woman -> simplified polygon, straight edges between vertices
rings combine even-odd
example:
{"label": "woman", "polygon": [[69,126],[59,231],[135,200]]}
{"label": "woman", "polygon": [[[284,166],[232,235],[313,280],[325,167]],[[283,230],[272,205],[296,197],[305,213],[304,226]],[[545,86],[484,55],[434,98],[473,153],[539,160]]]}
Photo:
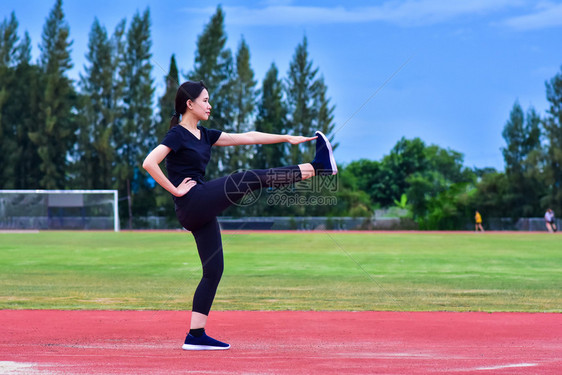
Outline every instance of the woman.
{"label": "woman", "polygon": [[[182,84],[178,90],[175,101],[175,110],[169,131],[160,144],[146,157],[143,166],[157,183],[173,195],[177,217],[181,225],[193,233],[203,268],[203,276],[194,294],[190,329],[182,348],[186,350],[220,350],[229,349],[230,345],[211,338],[205,334],[205,327],[210,309],[223,271],[223,254],[220,230],[217,217],[222,211],[239,200],[248,192],[265,187],[277,187],[290,184],[319,175],[329,175],[336,174],[337,170],[331,146],[324,134],[316,131],[316,137],[309,137],[251,132],[236,134],[225,133],[218,130],[198,126],[199,121],[208,121],[212,107],[209,102],[209,94],[203,82],[187,82]],[[212,146],[226,146],[281,143],[286,142],[297,144],[309,141],[316,139],[316,156],[312,162],[300,165],[237,173],[207,182],[203,180],[206,166],[210,158]],[[165,158],[168,177],[161,172],[159,165]]]}

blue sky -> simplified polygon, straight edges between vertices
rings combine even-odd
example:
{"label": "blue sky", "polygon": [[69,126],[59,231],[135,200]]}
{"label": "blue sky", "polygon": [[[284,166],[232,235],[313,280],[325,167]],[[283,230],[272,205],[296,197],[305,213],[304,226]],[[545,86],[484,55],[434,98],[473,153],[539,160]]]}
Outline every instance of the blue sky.
{"label": "blue sky", "polygon": [[[284,77],[296,46],[307,36],[310,55],[326,82],[332,102],[335,106],[336,138],[340,145],[336,153],[336,161],[345,163],[362,158],[380,160],[403,135],[408,138],[419,137],[427,143],[463,152],[466,166],[504,168],[500,149],[504,144],[501,133],[515,99],[526,109],[533,105],[542,115],[546,111],[545,82],[560,71],[562,63],[562,1],[492,0],[419,0],[351,1],[229,0],[221,2],[226,15],[225,22],[229,47],[234,53],[242,36],[250,47],[252,67],[260,83],[273,61]],[[70,74],[73,79],[83,72],[89,32],[95,16],[112,33],[118,21],[124,17],[129,22],[136,10],[143,11],[147,6],[151,9],[154,75],[157,93],[161,93],[171,54],[175,54],[181,72],[187,73],[193,65],[196,39],[220,3],[207,0],[141,0],[137,1],[81,0],[65,0],[64,9],[70,29],[74,67]],[[3,0],[0,6],[2,19],[15,10],[21,36],[26,29],[32,38],[34,59],[39,55],[38,46],[44,21],[54,2],[46,0]]]}

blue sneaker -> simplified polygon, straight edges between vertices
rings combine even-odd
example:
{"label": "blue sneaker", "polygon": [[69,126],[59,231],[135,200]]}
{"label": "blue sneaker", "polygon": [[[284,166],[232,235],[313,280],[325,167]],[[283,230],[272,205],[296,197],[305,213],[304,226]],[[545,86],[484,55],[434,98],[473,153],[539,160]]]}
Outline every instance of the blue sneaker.
{"label": "blue sneaker", "polygon": [[196,337],[190,334],[188,334],[182,347],[183,350],[226,350],[230,348],[229,344],[221,342],[210,337],[203,333],[203,335],[199,337]]}
{"label": "blue sneaker", "polygon": [[326,136],[320,131],[316,131],[315,135],[318,136],[316,143],[316,154],[314,159],[311,163],[315,170],[315,174],[321,176],[334,175],[338,172],[336,163],[333,155],[333,151],[330,143]]}

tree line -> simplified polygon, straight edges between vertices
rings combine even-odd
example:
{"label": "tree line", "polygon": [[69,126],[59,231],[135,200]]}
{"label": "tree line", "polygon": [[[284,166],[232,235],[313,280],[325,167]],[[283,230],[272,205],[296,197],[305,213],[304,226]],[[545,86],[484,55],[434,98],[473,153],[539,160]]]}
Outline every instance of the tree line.
{"label": "tree line", "polygon": [[[0,25],[0,169],[0,188],[8,189],[119,189],[123,227],[133,226],[133,219],[152,215],[174,217],[173,203],[168,193],[156,185],[140,166],[145,156],[167,133],[177,87],[185,79],[204,80],[210,91],[213,108],[212,117],[204,126],[231,132],[258,131],[281,134],[312,134],[317,129],[323,131],[337,148],[334,136],[334,109],[324,79],[309,54],[306,36],[296,47],[287,72],[283,77],[273,61],[259,85],[251,65],[250,47],[242,37],[234,54],[227,46],[224,10],[219,6],[197,38],[195,56],[191,70],[181,74],[174,55],[170,56],[169,71],[162,77],[166,89],[161,97],[155,98],[155,83],[151,75],[153,70],[150,10],[137,11],[129,23],[123,18],[111,33],[95,18],[90,31],[85,65],[76,83],[66,76],[72,67],[70,30],[63,11],[62,0],[56,0],[43,26],[38,61],[31,62],[31,40],[26,31],[20,38],[15,13],[5,18]],[[408,210],[408,216],[424,229],[459,229],[466,225],[476,207],[487,217],[538,216],[548,206],[559,212],[562,208],[562,125],[562,72],[545,84],[550,108],[542,118],[532,107],[526,113],[516,101],[503,131],[505,171],[464,167],[462,153],[427,144],[420,139],[401,139],[381,161],[362,159],[341,167],[339,176],[319,179],[323,195],[337,197],[337,205],[272,205],[264,198],[252,205],[231,208],[225,214],[236,216],[248,215],[371,216],[374,209],[397,206]],[[296,146],[284,144],[214,148],[206,178],[215,178],[239,169],[262,168],[310,161],[314,154],[314,142]],[[318,189],[301,185],[292,191],[305,196],[318,195]]]}

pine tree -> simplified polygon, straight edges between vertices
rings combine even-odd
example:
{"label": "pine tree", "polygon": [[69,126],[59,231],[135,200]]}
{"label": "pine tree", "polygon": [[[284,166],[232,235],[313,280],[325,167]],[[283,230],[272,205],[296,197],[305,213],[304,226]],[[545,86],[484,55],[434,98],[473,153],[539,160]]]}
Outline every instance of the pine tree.
{"label": "pine tree", "polygon": [[522,163],[524,156],[523,146],[525,142],[524,121],[524,112],[520,104],[516,101],[513,106],[512,110],[510,114],[510,118],[504,127],[502,135],[508,147],[502,148],[502,154],[503,154],[506,166],[506,172],[509,174],[513,174],[520,175],[522,172]]}
{"label": "pine tree", "polygon": [[37,187],[52,189],[64,188],[66,180],[67,155],[73,145],[76,121],[71,109],[76,105],[76,96],[71,81],[64,75],[72,66],[70,54],[69,27],[65,20],[62,4],[62,0],[56,0],[55,4],[46,21],[43,30],[39,65],[45,75],[45,88],[37,117],[37,127],[29,132],[30,139],[36,145],[38,153],[41,159],[40,168],[42,175]]}
{"label": "pine tree", "polygon": [[[236,73],[232,85],[232,97],[234,101],[233,116],[234,117],[233,128],[233,133],[242,133],[252,130],[253,126],[251,124],[253,119],[256,102],[256,94],[255,90],[256,82],[254,79],[254,73],[250,65],[250,53],[249,48],[244,39],[242,38],[237,51],[236,58]],[[233,171],[241,169],[247,169],[249,166],[250,147],[245,145],[239,145],[228,149],[228,170]]]}
{"label": "pine tree", "polygon": [[520,216],[527,217],[532,217],[543,213],[537,210],[542,206],[541,201],[547,193],[544,175],[545,163],[545,150],[541,144],[542,132],[542,119],[532,106],[527,112],[525,118],[525,131],[527,135],[523,148],[525,155],[525,159],[523,162],[523,184],[519,187],[523,192],[524,202],[521,206]]}
{"label": "pine tree", "polygon": [[156,132],[157,140],[162,140],[169,129],[171,116],[174,111],[175,98],[179,85],[179,75],[175,55],[172,55],[170,61],[170,66],[168,74],[164,78],[165,85],[166,89],[164,95],[159,100],[159,119]]}
{"label": "pine tree", "polygon": [[122,124],[124,118],[123,115],[125,83],[126,70],[127,68],[125,59],[127,46],[126,33],[126,20],[122,19],[117,25],[111,38],[110,39],[110,43],[112,50],[112,61],[113,75],[112,98],[113,98],[111,106],[112,108],[110,121],[114,124],[114,127],[118,127],[118,124]]}
{"label": "pine tree", "polygon": [[[305,36],[302,43],[297,46],[295,53],[291,62],[285,87],[286,94],[289,112],[289,123],[288,130],[295,135],[299,135],[310,136],[315,129],[311,126],[317,117],[317,111],[314,105],[314,87],[316,74],[318,73],[318,68],[313,69],[312,62],[309,58],[307,48],[308,42]],[[306,161],[310,161],[309,157],[312,152],[312,147],[313,143],[306,143],[302,145],[291,145],[288,161],[292,164],[298,164]]]}
{"label": "pine tree", "polygon": [[[169,129],[170,123],[170,117],[174,110],[175,97],[179,86],[179,75],[175,55],[172,55],[170,61],[170,66],[168,74],[164,78],[166,90],[164,94],[159,101],[160,108],[159,111],[159,120],[157,123],[157,140],[161,141]],[[173,201],[167,191],[159,186],[156,186],[153,193],[155,198],[156,210],[159,215],[163,215],[167,217],[171,220],[175,220],[175,213]],[[162,172],[166,173],[165,168]]]}
{"label": "pine tree", "polygon": [[[526,158],[533,151],[541,148],[541,136],[542,138],[541,124],[542,120],[540,116],[533,107],[530,107],[527,112],[525,118],[525,135],[526,133],[525,141],[523,144],[523,152]],[[525,167],[522,169],[525,170]]]}
{"label": "pine tree", "polygon": [[[16,165],[15,172],[16,179],[15,188],[22,189],[26,189],[35,188],[42,175],[39,167],[41,160],[37,151],[37,147],[33,143],[28,135],[29,131],[35,129],[36,125],[36,114],[40,112],[40,105],[43,100],[43,93],[45,90],[45,75],[39,66],[30,63],[31,59],[31,41],[27,32],[26,32],[23,39],[18,47],[18,52],[17,57],[18,61],[15,73],[16,81],[16,85],[10,90],[11,96],[11,100],[14,104],[13,112],[14,122],[16,128],[15,137],[18,146],[17,151],[11,155],[13,160],[10,164]],[[25,81],[25,85],[18,84]]]}
{"label": "pine tree", "polygon": [[147,177],[140,167],[142,161],[155,141],[155,131],[152,119],[152,98],[154,90],[151,74],[152,67],[151,62],[150,12],[147,8],[141,16],[137,11],[132,20],[127,35],[127,45],[121,72],[121,76],[125,89],[122,93],[123,103],[123,114],[115,129],[115,136],[117,159],[116,169],[117,185],[122,195],[128,197],[128,209],[129,227],[132,228],[133,208],[133,194],[143,195],[136,206],[140,212],[149,204],[150,195],[146,194],[147,186]]}
{"label": "pine tree", "polygon": [[187,78],[193,80],[204,80],[207,86],[211,92],[215,92],[221,89],[231,77],[232,67],[232,55],[229,49],[225,48],[227,37],[224,27],[224,13],[220,4],[215,13],[207,25],[205,26],[202,34],[198,36],[194,67],[193,71],[188,74]]}
{"label": "pine tree", "polygon": [[18,65],[24,64],[29,65],[31,60],[31,40],[27,31],[25,31],[23,39],[18,46],[16,52],[16,61]]}
{"label": "pine tree", "polygon": [[113,61],[113,49],[105,27],[101,26],[99,21],[95,19],[90,33],[87,57],[89,65],[84,67],[86,75],[81,77],[80,84],[85,101],[81,125],[79,131],[75,153],[77,179],[83,188],[104,189],[112,187],[113,183],[112,179],[114,152],[112,141],[114,110],[114,83],[115,69]]}
{"label": "pine tree", "polygon": [[[312,136],[317,129],[321,131],[328,137],[334,148],[338,145],[333,143],[334,137],[332,133],[334,128],[333,117],[334,106],[330,105],[330,100],[327,96],[327,89],[323,77],[316,78],[319,68],[313,68],[313,61],[309,59],[307,38],[305,36],[302,43],[298,45],[290,65],[285,88],[290,115],[289,128],[291,133],[297,135]],[[290,163],[295,164],[312,161],[315,151],[315,142],[308,142],[303,144],[291,146],[290,155]]]}
{"label": "pine tree", "polygon": [[[227,37],[224,27],[224,14],[220,4],[215,13],[211,18],[210,22],[206,25],[202,34],[198,36],[195,58],[194,69],[187,75],[187,79],[196,81],[203,80],[208,88],[212,107],[209,123],[202,123],[206,127],[214,128],[228,132],[233,132],[233,119],[234,101],[232,91],[233,74],[234,74],[232,54],[226,46]],[[229,163],[225,148],[214,147],[213,154],[207,168],[206,179],[218,178]]]}
{"label": "pine tree", "polygon": [[540,204],[539,199],[543,189],[539,188],[542,184],[536,179],[535,169],[540,168],[540,161],[535,154],[530,158],[531,153],[541,153],[540,133],[540,118],[534,109],[530,107],[526,117],[520,104],[516,101],[513,107],[508,120],[503,130],[502,135],[508,146],[502,149],[506,166],[505,168],[508,185],[507,191],[503,196],[503,201],[512,217],[533,216]]}
{"label": "pine tree", "polygon": [[544,122],[546,137],[548,141],[547,160],[547,166],[546,171],[549,190],[549,195],[545,201],[546,205],[551,207],[556,212],[562,212],[562,115],[562,67],[561,71],[552,78],[550,82],[546,82],[546,91],[547,99],[550,105],[547,111],[548,114]]}
{"label": "pine tree", "polygon": [[5,18],[0,25],[0,140],[0,163],[3,167],[0,170],[0,177],[1,185],[5,188],[15,188],[15,174],[14,165],[9,163],[10,157],[17,149],[17,144],[15,140],[16,127],[14,123],[14,119],[10,116],[11,92],[17,78],[13,67],[16,58],[18,36],[17,33],[18,24],[14,12],[12,12],[9,20]]}
{"label": "pine tree", "polygon": [[[37,66],[30,64],[31,54],[31,43],[29,35],[26,31],[24,37],[19,44],[6,49],[11,51],[10,60],[6,65],[0,65],[0,116],[0,162],[3,166],[0,170],[0,186],[4,188],[13,188],[18,189],[35,188],[41,177],[39,169],[40,160],[36,148],[31,142],[28,136],[28,132],[36,122],[36,115],[39,111],[39,106],[44,90],[44,81],[43,74]],[[3,26],[17,25],[17,21],[13,17],[11,22],[4,21]],[[6,35],[4,27],[0,26],[0,35]],[[18,36],[6,37],[6,40],[18,40]],[[14,34],[18,33],[16,28],[12,28]]]}
{"label": "pine tree", "polygon": [[[285,134],[287,130],[287,109],[283,100],[283,85],[282,81],[278,79],[278,70],[275,64],[272,63],[263,80],[261,90],[259,91],[260,97],[257,116],[255,123],[256,131],[277,134]],[[256,145],[256,151],[252,161],[253,168],[262,169],[285,164],[286,148],[287,143],[279,143],[270,145]]]}
{"label": "pine tree", "polygon": [[19,39],[17,34],[18,22],[14,12],[12,12],[9,19],[4,19],[0,25],[0,66],[13,66],[16,59],[17,47],[16,43]]}

